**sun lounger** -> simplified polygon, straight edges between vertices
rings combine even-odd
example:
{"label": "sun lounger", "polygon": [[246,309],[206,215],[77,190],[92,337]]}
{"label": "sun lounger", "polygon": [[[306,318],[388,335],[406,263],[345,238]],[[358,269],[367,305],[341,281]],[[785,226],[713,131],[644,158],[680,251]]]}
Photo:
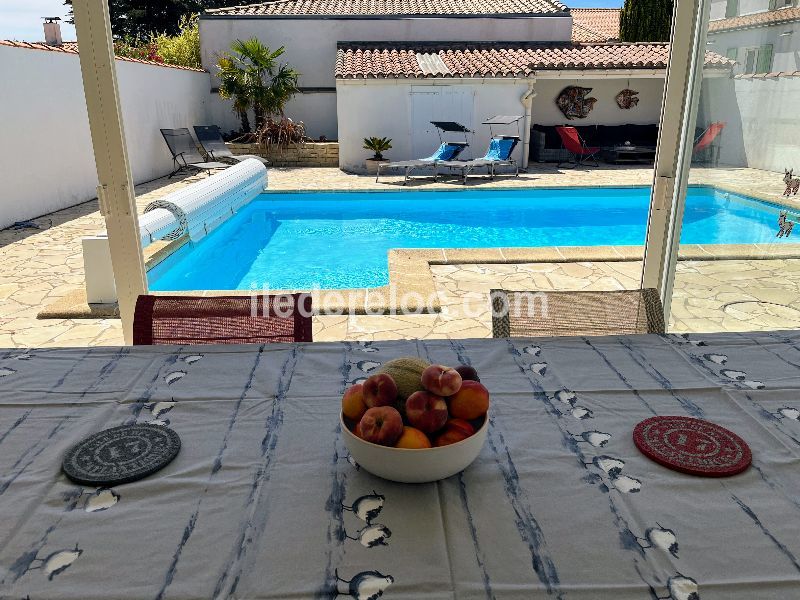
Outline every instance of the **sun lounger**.
{"label": "sun lounger", "polygon": [[407,183],[410,175],[414,169],[432,166],[434,167],[434,180],[436,179],[437,173],[436,166],[443,161],[450,161],[457,157],[468,145],[466,142],[443,142],[433,154],[427,158],[412,160],[385,163],[379,165],[376,177],[376,183],[378,180],[382,169],[395,168],[400,168],[404,169],[405,175],[403,186]]}
{"label": "sun lounger", "polygon": [[519,136],[499,136],[491,139],[489,147],[484,157],[477,159],[466,161],[447,161],[439,163],[439,166],[449,168],[452,170],[460,170],[462,179],[462,183],[466,184],[469,173],[478,168],[486,167],[488,174],[492,180],[495,176],[497,167],[506,165],[515,167],[515,176],[519,176],[519,168],[517,162],[511,157],[519,141]]}
{"label": "sun lounger", "polygon": [[214,125],[208,126],[194,126],[195,135],[201,146],[211,160],[235,163],[250,158],[257,160],[265,165],[270,163],[262,157],[255,155],[234,155],[224,142],[221,132],[218,126]]}
{"label": "sun lounger", "polygon": [[204,170],[208,173],[214,169],[223,169],[228,167],[228,164],[220,162],[206,161],[199,151],[187,127],[176,129],[160,129],[163,136],[173,157],[173,164],[174,170],[169,174],[169,178],[182,171],[191,168],[198,170]]}

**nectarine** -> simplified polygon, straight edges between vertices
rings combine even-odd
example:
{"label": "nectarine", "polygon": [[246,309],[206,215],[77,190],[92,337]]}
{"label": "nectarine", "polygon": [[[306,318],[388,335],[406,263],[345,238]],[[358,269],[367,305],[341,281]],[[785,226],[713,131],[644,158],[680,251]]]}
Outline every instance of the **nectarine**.
{"label": "nectarine", "polygon": [[487,413],[489,406],[489,395],[488,391],[481,383],[468,380],[463,382],[461,388],[456,394],[449,398],[449,412],[452,417],[460,419],[471,420],[479,418]]}
{"label": "nectarine", "polygon": [[405,411],[406,417],[411,426],[415,427],[426,433],[432,433],[438,430],[444,425],[447,420],[448,416],[447,404],[443,398],[429,392],[423,391],[418,391],[411,395],[407,400],[405,406]]}
{"label": "nectarine", "polygon": [[463,381],[464,380],[480,381],[477,371],[471,366],[467,365],[460,365],[454,368],[461,376]]}
{"label": "nectarine", "polygon": [[431,365],[424,370],[421,377],[421,382],[425,389],[439,396],[450,396],[456,393],[460,389],[462,382],[462,377],[455,369],[441,365]]}
{"label": "nectarine", "polygon": [[342,414],[346,417],[355,421],[359,421],[368,407],[364,404],[363,389],[363,384],[355,384],[346,390],[342,399]]}
{"label": "nectarine", "polygon": [[360,421],[358,427],[360,437],[368,442],[386,446],[393,446],[403,433],[403,422],[400,414],[395,408],[388,406],[371,407],[365,412]]}
{"label": "nectarine", "polygon": [[408,426],[404,426],[402,434],[395,445],[396,448],[415,449],[420,449],[431,448],[431,443],[427,436],[421,430]]}
{"label": "nectarine", "polygon": [[363,396],[365,405],[369,408],[394,405],[397,397],[397,386],[394,380],[389,374],[383,373],[378,373],[365,380],[363,384]]}

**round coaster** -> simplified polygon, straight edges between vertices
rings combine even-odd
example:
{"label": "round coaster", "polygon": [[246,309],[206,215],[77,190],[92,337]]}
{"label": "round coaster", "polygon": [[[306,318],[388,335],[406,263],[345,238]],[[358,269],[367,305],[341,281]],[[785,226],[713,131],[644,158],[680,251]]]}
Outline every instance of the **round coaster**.
{"label": "round coaster", "polygon": [[747,469],[751,462],[752,456],[749,446],[739,436],[725,428],[707,421],[683,416],[655,416],[647,419],[637,424],[633,433],[633,440],[639,450],[648,457],[662,465],[679,472],[708,477],[723,477],[737,474]]}
{"label": "round coaster", "polygon": [[181,442],[178,434],[168,427],[156,425],[138,424],[120,426],[101,431],[90,436],[81,441],[68,450],[63,459],[62,470],[69,479],[82,485],[101,486],[112,486],[139,480],[163,468],[173,460],[180,450]]}

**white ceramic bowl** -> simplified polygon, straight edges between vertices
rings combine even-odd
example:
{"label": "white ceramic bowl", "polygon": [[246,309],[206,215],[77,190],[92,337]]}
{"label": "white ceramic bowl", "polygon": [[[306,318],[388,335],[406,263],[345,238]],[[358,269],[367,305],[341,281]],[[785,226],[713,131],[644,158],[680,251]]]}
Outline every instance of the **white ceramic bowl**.
{"label": "white ceramic bowl", "polygon": [[419,483],[432,482],[449,477],[462,471],[477,458],[486,440],[489,419],[485,417],[483,424],[472,436],[454,444],[431,449],[407,449],[382,446],[365,441],[355,435],[349,430],[340,412],[340,421],[345,444],[354,460],[363,468],[373,474],[388,480],[406,483]]}

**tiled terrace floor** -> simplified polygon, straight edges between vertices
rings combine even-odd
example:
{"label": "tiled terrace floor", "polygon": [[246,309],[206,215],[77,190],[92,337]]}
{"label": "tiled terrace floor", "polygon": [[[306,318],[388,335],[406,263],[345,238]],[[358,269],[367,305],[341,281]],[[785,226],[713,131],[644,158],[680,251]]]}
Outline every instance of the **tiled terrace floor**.
{"label": "tiled terrace floor", "polygon": [[[35,219],[43,230],[0,230],[0,347],[115,345],[122,343],[120,324],[116,319],[76,320],[36,320],[36,314],[44,306],[84,284],[80,237],[103,231],[104,225],[95,200]],[[532,289],[616,289],[639,286],[640,261],[594,262],[431,266],[443,310],[440,314],[385,316],[320,316],[314,318],[314,340],[490,336],[487,296],[489,288]],[[800,326],[800,259],[762,260],[686,261],[679,263],[673,308],[675,331],[737,330]],[[604,166],[598,169],[557,171],[553,166],[533,164],[530,172],[517,178],[501,178],[493,182],[478,180],[469,184],[480,188],[606,185],[650,185],[652,169]],[[348,175],[336,169],[270,169],[270,189],[400,189],[400,178],[388,178],[377,185],[371,177]],[[691,183],[710,183],[769,199],[779,200],[783,189],[780,175],[754,169],[694,169]],[[148,202],[197,179],[189,176],[181,181],[161,179],[136,187],[137,203],[141,211]],[[461,189],[454,182],[429,183],[420,184],[428,188]]]}

